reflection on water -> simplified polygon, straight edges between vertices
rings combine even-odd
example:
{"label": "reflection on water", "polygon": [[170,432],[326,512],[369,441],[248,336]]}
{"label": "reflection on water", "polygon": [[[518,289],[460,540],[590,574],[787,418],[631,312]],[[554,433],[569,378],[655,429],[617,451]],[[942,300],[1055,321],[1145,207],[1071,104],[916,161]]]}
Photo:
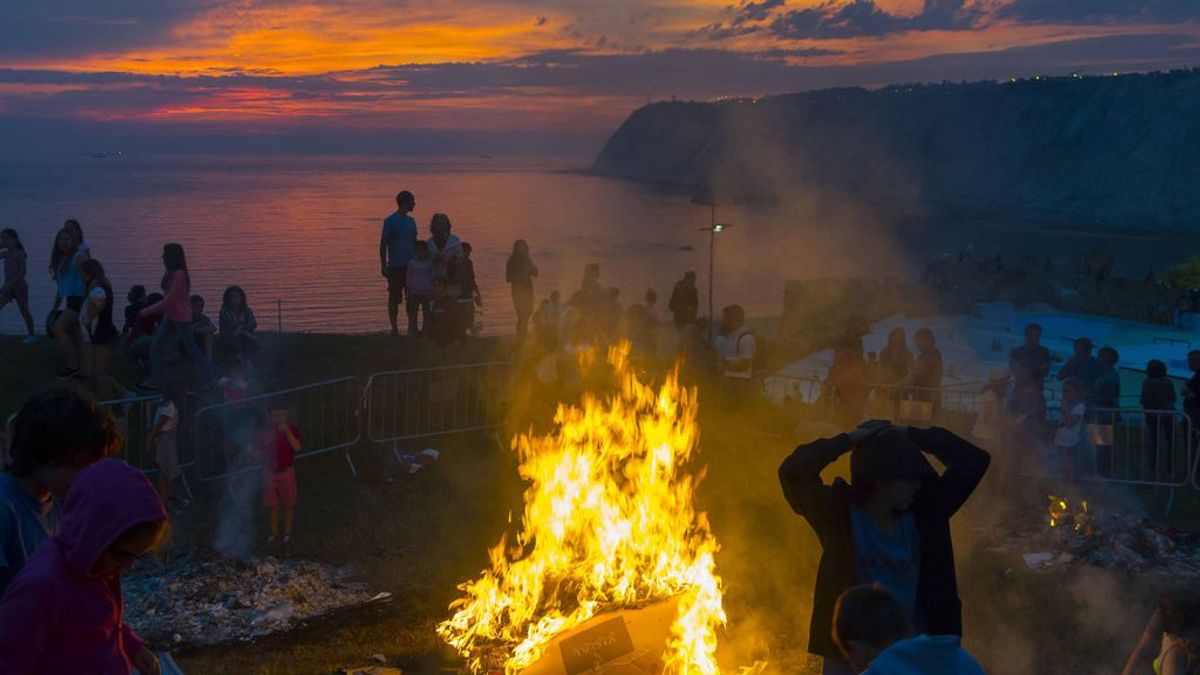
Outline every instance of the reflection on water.
{"label": "reflection on water", "polygon": [[[242,284],[264,327],[275,327],[278,301],[285,331],[366,332],[386,329],[386,281],[379,276],[378,247],[381,221],[394,207],[394,193],[407,188],[418,196],[416,218],[424,236],[433,212],[447,212],[459,237],[471,243],[484,302],[482,317],[487,333],[510,332],[514,321],[503,268],[514,238],[526,238],[542,274],[534,286],[540,298],[557,287],[567,296],[577,285],[585,262],[601,262],[603,284],[620,287],[624,303],[639,299],[647,287],[657,288],[664,311],[671,284],[687,269],[697,270],[704,298],[707,265],[709,208],[629,183],[553,171],[585,162],[549,160],[314,157],[123,159],[76,158],[54,163],[0,163],[0,226],[18,228],[30,252],[30,284],[35,316],[44,316],[54,297],[47,266],[51,238],[64,219],[74,217],[82,221],[96,257],[105,263],[119,297],[134,282],[156,287],[161,274],[159,256],[163,242],[178,241],[186,246],[196,291],[206,296],[214,317],[225,285]],[[717,220],[734,224],[717,238],[715,305],[741,301],[756,316],[780,311],[784,279],[887,274],[910,276],[927,259],[973,241],[979,253],[1004,243],[1026,245],[1039,235],[995,229],[990,235],[972,236],[961,229],[921,228],[919,233],[884,225],[852,204],[822,205],[820,217],[813,206],[801,203],[784,208],[722,207]],[[0,332],[20,332],[20,317],[12,306],[0,313]]]}

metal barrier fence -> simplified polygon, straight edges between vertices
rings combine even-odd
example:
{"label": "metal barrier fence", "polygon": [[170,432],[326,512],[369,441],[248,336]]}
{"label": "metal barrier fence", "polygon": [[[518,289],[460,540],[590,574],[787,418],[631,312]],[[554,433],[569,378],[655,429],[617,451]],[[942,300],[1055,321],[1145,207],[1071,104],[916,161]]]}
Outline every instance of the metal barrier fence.
{"label": "metal barrier fence", "polygon": [[352,471],[357,473],[348,449],[356,445],[361,437],[360,403],[362,399],[361,379],[357,377],[345,377],[252,396],[240,400],[205,406],[196,411],[192,427],[192,447],[196,448],[195,468],[200,481],[210,481],[261,468],[260,432],[268,428],[270,411],[281,406],[288,411],[289,421],[300,429],[301,450],[295,457],[302,459],[341,449],[347,450],[346,457]]}
{"label": "metal barrier fence", "polygon": [[512,365],[502,362],[433,368],[390,371],[373,374],[368,379],[363,395],[363,404],[366,414],[366,437],[372,444],[383,444],[455,433],[496,428],[506,419],[511,400]]}
{"label": "metal barrier fence", "polygon": [[1082,455],[1081,479],[1109,483],[1166,487],[1181,487],[1193,480],[1195,452],[1194,436],[1190,418],[1174,410],[1149,411],[1138,408],[1100,408],[1089,411],[1083,429],[1082,451],[1077,451],[1077,456]]}

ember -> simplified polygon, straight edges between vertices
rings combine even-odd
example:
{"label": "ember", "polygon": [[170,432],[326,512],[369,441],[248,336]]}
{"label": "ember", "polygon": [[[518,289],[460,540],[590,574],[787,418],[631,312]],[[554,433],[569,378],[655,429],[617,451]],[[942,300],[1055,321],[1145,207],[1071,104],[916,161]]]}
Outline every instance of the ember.
{"label": "ember", "polygon": [[302,560],[263,558],[243,560],[214,553],[189,553],[174,559],[167,566],[143,568],[123,579],[126,618],[139,632],[153,642],[208,645],[248,639],[291,628],[299,622],[336,610],[387,597],[385,593],[373,597],[363,584],[347,582],[349,571]]}
{"label": "ember", "polygon": [[[514,543],[503,539],[491,552],[491,567],[479,578],[460,586],[466,596],[453,604],[454,616],[437,628],[440,635],[466,658],[472,670],[518,672],[538,662],[555,644],[566,645],[576,638],[554,639],[607,611],[633,608],[677,598],[648,672],[715,674],[716,628],[725,623],[721,582],[715,571],[716,541],[703,514],[694,511],[693,494],[698,479],[688,469],[697,441],[695,392],[682,387],[673,373],[657,392],[639,381],[627,366],[627,343],[607,354],[620,390],[606,402],[586,395],[581,407],[559,406],[555,431],[546,436],[522,435],[515,442],[522,477],[528,481],[521,532]],[[637,651],[637,638],[615,617],[602,623],[616,632],[596,640],[612,647],[613,654],[584,650],[596,665]],[[571,667],[565,650],[562,659]]]}

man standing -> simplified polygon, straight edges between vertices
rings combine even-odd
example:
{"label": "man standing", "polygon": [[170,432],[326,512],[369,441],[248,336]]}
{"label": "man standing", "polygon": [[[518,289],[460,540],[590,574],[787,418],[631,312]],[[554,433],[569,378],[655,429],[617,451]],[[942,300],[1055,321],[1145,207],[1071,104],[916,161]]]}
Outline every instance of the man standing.
{"label": "man standing", "polygon": [[396,338],[399,334],[397,323],[399,307],[403,300],[406,280],[407,264],[412,259],[417,238],[417,229],[415,221],[410,215],[416,204],[413,194],[406,190],[397,194],[396,198],[397,210],[386,218],[383,223],[379,250],[381,265],[381,273],[388,281],[388,312],[392,336]]}
{"label": "man standing", "polygon": [[1039,423],[1044,417],[1046,405],[1044,394],[1045,379],[1049,372],[1051,361],[1050,351],[1040,344],[1042,333],[1042,327],[1034,322],[1026,326],[1024,331],[1025,343],[1010,352],[1010,371],[1013,381],[1013,391],[1009,406],[1015,411],[1032,412]]}
{"label": "man standing", "polygon": [[1058,381],[1064,381],[1070,378],[1078,379],[1084,384],[1086,396],[1090,400],[1098,378],[1103,373],[1099,360],[1092,354],[1093,348],[1093,342],[1088,337],[1079,337],[1074,342],[1074,355],[1066,362],[1057,375]]}
{"label": "man standing", "polygon": [[695,271],[688,271],[683,278],[675,284],[669,302],[669,308],[673,315],[673,321],[676,328],[680,330],[696,321],[699,305]]}
{"label": "man standing", "polygon": [[718,369],[723,378],[731,400],[742,403],[752,400],[753,386],[753,368],[758,347],[754,336],[744,325],[745,318],[744,309],[739,305],[729,305],[722,310],[722,321],[719,332],[714,341],[714,346],[719,360]]}
{"label": "man standing", "polygon": [[[824,657],[824,675],[848,675],[855,672],[844,660],[831,635],[836,600],[845,590],[860,584],[878,584],[896,598],[910,624],[918,631],[933,635],[962,635],[961,606],[957,588],[950,520],[980,483],[991,461],[988,453],[943,428],[900,427],[876,420],[862,425],[855,431],[801,445],[779,466],[779,477],[784,495],[792,509],[807,520],[824,548],[818,566],[808,644],[810,653]],[[849,451],[851,483],[837,477],[831,485],[823,483],[821,472]],[[932,455],[946,468],[939,476],[923,453]]]}

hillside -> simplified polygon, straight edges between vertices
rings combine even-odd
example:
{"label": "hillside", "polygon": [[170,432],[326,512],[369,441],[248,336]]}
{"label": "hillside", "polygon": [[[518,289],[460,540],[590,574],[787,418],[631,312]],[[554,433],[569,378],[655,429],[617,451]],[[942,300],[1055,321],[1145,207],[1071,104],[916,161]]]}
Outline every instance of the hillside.
{"label": "hillside", "polygon": [[637,180],[712,187],[724,194],[753,199],[850,198],[861,203],[986,216],[1008,216],[1125,228],[1200,228],[1200,70],[1140,75],[1046,78],[1008,82],[895,86],[877,90],[850,88],[711,103],[669,102],[650,104],[634,112],[608,140],[592,167],[598,173]]}

